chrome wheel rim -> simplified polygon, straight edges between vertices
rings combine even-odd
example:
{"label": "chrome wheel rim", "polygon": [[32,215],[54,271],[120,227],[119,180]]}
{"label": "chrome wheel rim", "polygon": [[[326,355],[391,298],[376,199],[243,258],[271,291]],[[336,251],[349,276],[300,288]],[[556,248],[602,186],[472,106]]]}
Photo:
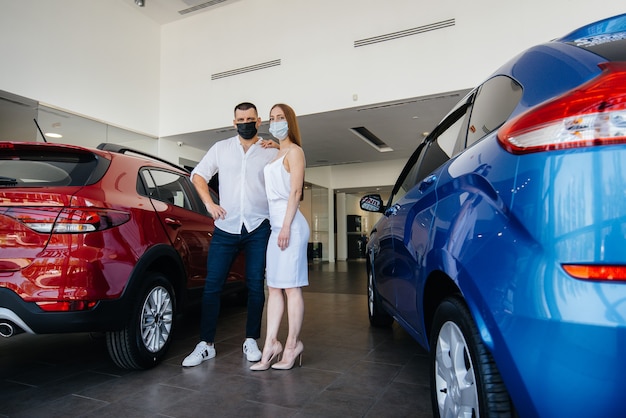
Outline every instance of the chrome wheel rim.
{"label": "chrome wheel rim", "polygon": [[160,351],[165,345],[169,339],[173,321],[173,304],[171,296],[167,290],[161,286],[157,286],[148,295],[143,306],[141,318],[141,335],[143,343],[147,350],[153,353]]}
{"label": "chrome wheel rim", "polygon": [[435,383],[439,413],[442,418],[452,417],[479,418],[478,391],[474,369],[467,344],[459,327],[454,322],[446,322],[441,329],[437,341],[435,363]]}

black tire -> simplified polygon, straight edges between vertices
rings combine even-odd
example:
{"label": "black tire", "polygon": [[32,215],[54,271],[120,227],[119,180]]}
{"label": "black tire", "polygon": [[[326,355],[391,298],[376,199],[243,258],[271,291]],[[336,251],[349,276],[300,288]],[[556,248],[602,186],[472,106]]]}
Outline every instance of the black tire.
{"label": "black tire", "polygon": [[156,366],[163,358],[171,343],[176,311],[176,300],[172,285],[162,274],[152,272],[147,275],[144,286],[137,294],[130,318],[124,329],[106,333],[107,347],[111,358],[118,367],[126,369],[146,369]]}
{"label": "black tire", "polygon": [[368,284],[367,288],[368,304],[368,313],[370,325],[376,327],[389,327],[393,322],[393,317],[386,312],[382,307],[380,300],[380,297],[377,292],[375,285],[374,275],[370,267],[368,270]]}
{"label": "black tire", "polygon": [[504,418],[513,416],[513,407],[508,393],[493,358],[481,340],[476,326],[467,307],[459,298],[452,297],[444,300],[438,307],[435,313],[430,343],[430,379],[431,395],[434,417],[465,416],[487,418]]}

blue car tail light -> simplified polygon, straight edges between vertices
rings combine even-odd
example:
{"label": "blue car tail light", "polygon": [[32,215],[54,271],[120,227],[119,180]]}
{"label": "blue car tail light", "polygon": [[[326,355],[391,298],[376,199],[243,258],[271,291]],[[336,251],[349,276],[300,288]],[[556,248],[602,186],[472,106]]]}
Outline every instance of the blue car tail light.
{"label": "blue car tail light", "polygon": [[607,62],[600,65],[602,72],[595,78],[573,90],[555,99],[531,109],[503,125],[498,132],[499,143],[509,152],[517,154],[622,143],[626,143],[626,62]]}
{"label": "blue car tail light", "polygon": [[561,267],[571,276],[578,279],[597,281],[615,281],[626,282],[626,266],[612,265],[595,265],[573,264],[565,264]]}

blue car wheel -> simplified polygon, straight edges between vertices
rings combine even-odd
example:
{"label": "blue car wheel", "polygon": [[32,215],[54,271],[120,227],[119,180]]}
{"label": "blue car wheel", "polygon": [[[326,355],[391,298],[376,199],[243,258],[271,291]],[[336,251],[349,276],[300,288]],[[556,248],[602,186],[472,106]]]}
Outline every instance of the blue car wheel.
{"label": "blue car wheel", "polygon": [[393,321],[393,317],[388,314],[381,306],[380,297],[376,290],[374,276],[371,267],[368,270],[368,287],[367,291],[368,297],[368,313],[370,325],[377,327],[387,327],[391,325]]}
{"label": "blue car wheel", "polygon": [[478,331],[466,306],[460,299],[452,297],[444,300],[436,310],[432,330],[430,346],[431,381],[431,393],[434,417],[493,417],[504,418],[514,416],[513,408],[506,388],[491,355],[480,339]]}

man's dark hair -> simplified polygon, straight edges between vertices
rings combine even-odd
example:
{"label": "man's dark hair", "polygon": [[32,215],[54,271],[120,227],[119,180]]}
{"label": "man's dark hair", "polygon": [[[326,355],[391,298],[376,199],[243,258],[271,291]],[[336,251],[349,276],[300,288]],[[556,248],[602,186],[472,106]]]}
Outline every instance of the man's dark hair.
{"label": "man's dark hair", "polygon": [[257,114],[259,114],[255,105],[249,102],[243,102],[234,107],[234,112],[236,112],[238,110],[245,111],[250,109],[254,109]]}

